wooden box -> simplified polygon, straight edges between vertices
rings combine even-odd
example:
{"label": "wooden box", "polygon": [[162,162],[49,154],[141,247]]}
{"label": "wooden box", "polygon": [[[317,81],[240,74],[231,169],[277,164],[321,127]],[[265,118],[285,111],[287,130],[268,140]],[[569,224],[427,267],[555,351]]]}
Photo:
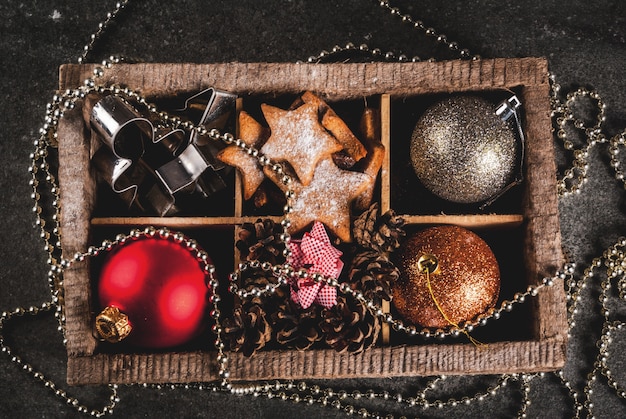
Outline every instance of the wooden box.
{"label": "wooden box", "polygon": [[[228,91],[244,98],[295,95],[307,90],[320,94],[330,105],[358,103],[362,110],[363,98],[381,107],[382,140],[388,152],[380,174],[380,203],[382,210],[392,208],[406,219],[408,229],[439,224],[458,224],[491,236],[501,264],[503,286],[500,299],[511,300],[515,292],[524,292],[529,284],[539,284],[543,278],[553,276],[562,263],[550,111],[548,69],[545,59],[524,58],[430,63],[303,64],[246,63],[210,64],[120,64],[105,72],[102,82],[123,84],[149,98],[162,98],[182,93],[192,94],[210,86]],[[513,193],[512,204],[495,205],[485,212],[465,213],[448,207],[423,209],[406,203],[395,191],[397,177],[402,174],[397,165],[406,144],[413,104],[435,96],[458,92],[490,92],[505,90],[516,92],[524,107],[523,128],[526,136],[523,184]],[[560,280],[554,286],[541,289],[538,295],[495,323],[477,336],[488,341],[487,347],[478,348],[464,338],[407,343],[392,337],[390,343],[381,342],[360,354],[340,354],[331,349],[261,351],[249,358],[237,353],[230,355],[230,373],[233,380],[416,376],[442,374],[492,374],[557,370],[564,364],[567,328],[565,294]],[[216,357],[210,341],[203,347],[180,352],[129,352],[103,351],[92,330],[97,307],[93,307],[92,272],[88,262],[75,264],[64,276],[66,330],[68,359],[67,381],[71,384],[113,383],[205,382],[217,379]],[[191,237],[208,233],[220,234],[224,245],[234,245],[235,226],[258,217],[246,215],[237,185],[233,189],[233,207],[226,215],[178,217],[114,217],[98,212],[95,173],[90,167],[90,140],[79,109],[68,113],[59,126],[59,141],[62,241],[66,257],[130,229],[150,225],[180,229]],[[94,65],[65,65],[60,68],[60,90],[75,88],[91,75]],[[220,281],[226,281],[227,272],[221,272]]]}

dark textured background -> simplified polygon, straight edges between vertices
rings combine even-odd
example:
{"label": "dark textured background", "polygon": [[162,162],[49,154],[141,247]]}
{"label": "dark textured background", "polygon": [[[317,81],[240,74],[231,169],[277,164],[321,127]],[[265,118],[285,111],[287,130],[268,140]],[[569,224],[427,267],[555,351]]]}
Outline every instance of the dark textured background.
{"label": "dark textured background", "polygon": [[[185,0],[169,2],[151,0],[132,3],[96,50],[97,60],[112,53],[152,62],[294,61],[348,42],[429,58],[432,42],[403,24],[370,0],[323,0],[225,1]],[[0,311],[36,304],[48,299],[45,258],[34,224],[27,169],[34,139],[42,122],[45,106],[56,88],[59,64],[75,61],[85,42],[114,2],[20,0],[0,4],[0,215]],[[546,56],[560,83],[566,87],[582,85],[596,89],[608,107],[605,130],[610,136],[626,126],[626,86],[623,76],[626,59],[626,3],[620,0],[573,0],[517,0],[448,2],[428,0],[396,3],[406,11],[483,57]],[[626,231],[624,193],[608,163],[607,145],[599,145],[590,154],[590,178],[581,195],[562,199],[560,205],[564,246],[580,271]],[[122,387],[115,417],[155,417],[161,415],[181,417],[340,417],[344,414],[317,406],[308,407],[266,399],[241,398],[192,390],[162,390]],[[0,417],[74,417],[79,415],[2,356],[0,360]],[[65,353],[52,316],[20,321],[7,339],[22,356],[60,385],[64,383]],[[595,356],[594,343],[601,325],[596,298],[596,290],[586,293],[579,324],[572,336],[566,373],[579,391]],[[392,413],[429,417],[513,417],[520,397],[515,384],[489,401],[443,411],[401,411],[391,406]],[[554,378],[534,379],[529,417],[572,417],[571,405]],[[599,377],[593,396],[596,417],[626,417],[626,405]],[[350,380],[331,384],[345,388],[373,388],[414,393],[423,379]],[[443,397],[473,393],[494,381],[489,377],[463,377],[450,379]],[[610,362],[615,376],[626,387],[625,336],[616,336]],[[106,388],[74,388],[71,392],[93,407],[104,404]],[[617,313],[624,317],[623,302]],[[567,155],[560,153],[559,162]]]}

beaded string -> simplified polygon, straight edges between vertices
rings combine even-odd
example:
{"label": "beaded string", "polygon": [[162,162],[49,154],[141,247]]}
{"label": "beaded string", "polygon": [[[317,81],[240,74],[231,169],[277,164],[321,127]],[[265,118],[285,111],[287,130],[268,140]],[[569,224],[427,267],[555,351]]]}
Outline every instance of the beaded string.
{"label": "beaded string", "polygon": [[[63,298],[61,273],[74,262],[60,259],[59,198],[58,187],[47,160],[49,147],[56,145],[57,135],[56,128],[65,111],[72,109],[77,101],[92,91],[125,95],[143,104],[148,104],[140,96],[126,88],[97,86],[94,79],[88,79],[81,88],[56,95],[48,106],[39,139],[35,141],[35,151],[31,156],[31,167],[34,209],[51,268],[48,277],[52,300],[38,307],[18,308],[10,312],[3,312],[0,318],[0,333],[8,319],[26,314],[34,315],[55,309],[59,332],[64,332]],[[499,384],[472,397],[443,401],[426,399],[426,392],[435,388],[436,384],[445,380],[444,376],[433,379],[417,397],[407,397],[381,392],[369,391],[363,394],[356,390],[350,393],[343,390],[324,389],[301,382],[297,384],[291,381],[239,386],[231,386],[228,379],[227,356],[224,351],[219,324],[220,313],[217,307],[219,300],[217,296],[212,314],[217,323],[214,329],[217,337],[218,359],[222,381],[219,385],[211,384],[170,385],[171,388],[195,388],[215,391],[225,389],[235,394],[249,394],[311,404],[316,403],[358,414],[363,417],[380,417],[380,414],[345,404],[345,399],[378,398],[427,409],[431,407],[441,408],[480,401],[495,394],[510,381],[519,381],[522,385],[523,400],[518,416],[524,417],[529,403],[530,381],[545,374],[506,374],[501,376]],[[516,293],[512,302],[505,302],[491,317],[498,319],[502,311],[510,311],[514,303],[522,303],[528,295],[533,296],[544,286],[552,286],[556,279],[572,286],[569,293],[570,330],[575,326],[574,317],[580,288],[584,288],[593,276],[593,270],[605,261],[610,272],[603,284],[603,295],[605,299],[611,279],[619,277],[620,297],[624,298],[626,283],[623,277],[624,260],[623,249],[626,239],[621,239],[599,262],[595,261],[577,284],[573,278],[574,266],[569,264],[553,278],[546,278],[539,286],[530,286],[525,293]],[[597,374],[601,373],[621,398],[626,398],[626,394],[612,376],[607,366],[608,352],[612,334],[623,329],[623,323],[609,320],[610,312],[602,300],[605,325],[598,343],[600,351],[584,390],[585,402],[581,405],[578,395],[560,371],[556,373],[574,401],[576,418],[584,408],[591,414],[591,387]],[[575,99],[588,95],[597,101],[601,114],[595,127],[585,129],[589,147],[607,140],[601,133],[601,125],[604,120],[604,107],[598,97],[583,89],[562,103],[558,98],[559,86],[553,82],[553,116],[561,115],[561,119],[556,121],[559,125],[571,123],[580,130],[585,125],[576,119],[570,109]],[[1,348],[11,359],[79,411],[98,417],[111,412],[119,400],[116,385],[110,385],[112,393],[109,404],[100,411],[88,409],[38,372],[11,351],[0,334]],[[272,163],[228,133],[222,134],[215,130],[207,131],[202,127],[195,127],[148,106],[149,111],[155,113],[168,124],[193,130],[212,139],[235,145],[258,157],[262,164],[271,166],[272,170],[280,173],[281,167]],[[574,153],[575,160],[571,171],[566,171],[563,181],[573,180],[569,186],[560,182],[559,192],[561,196],[579,192],[586,178],[588,147]],[[381,1],[380,6],[444,45],[448,39],[401,12],[387,1]],[[106,28],[127,4],[128,0],[116,4],[115,8],[99,26],[84,49],[79,62],[83,62]],[[611,167],[615,170],[616,178],[626,185],[619,164],[618,155],[626,134],[626,130],[610,140]],[[52,197],[53,214],[45,214],[41,204],[42,182]],[[279,287],[290,274],[306,275],[306,272],[294,272],[287,267],[270,267],[280,275]],[[419,332],[410,326],[405,326],[384,314],[383,319],[391,324],[395,330],[405,330],[411,335]],[[104,242],[101,248],[92,247],[85,253],[74,257],[79,261],[111,246],[113,242]],[[102,77],[104,70],[120,60],[112,57],[94,70],[94,78]],[[386,52],[383,59],[405,61],[406,57]],[[308,61],[314,62],[340,52],[341,48],[335,47],[332,53],[320,53],[319,58]],[[377,49],[370,50],[366,45],[358,48],[379,58],[383,54]],[[441,333],[421,330],[423,337],[446,337]],[[333,279],[314,275],[315,281],[326,281],[329,285],[337,286]],[[478,59],[466,50],[460,50],[459,57]],[[250,293],[261,295],[276,288],[271,286],[265,290],[251,290]],[[458,45],[452,41],[448,44],[449,50],[458,50]],[[372,304],[368,304],[379,316],[383,313]],[[560,138],[565,141],[567,134],[564,128]],[[289,223],[286,218],[282,223],[286,231]],[[358,292],[353,292],[355,298],[364,300]],[[477,325],[484,325],[488,319],[482,318]],[[574,149],[569,144],[564,142],[565,149]],[[467,325],[464,330],[471,330],[474,325]],[[345,50],[355,49],[349,43]],[[289,201],[284,213],[289,214]],[[287,243],[290,237],[286,235],[282,237]],[[458,335],[458,329],[450,334]],[[233,286],[232,291],[241,292]],[[288,183],[289,177],[282,177]],[[261,269],[271,269],[266,265]],[[340,286],[340,291],[348,291]]]}
{"label": "beaded string", "polygon": [[[575,91],[567,93],[564,99],[560,97],[562,88],[556,81],[555,77],[551,74],[549,78],[551,83],[551,116],[557,131],[556,136],[563,144],[564,149],[571,152],[573,156],[571,166],[564,171],[563,176],[557,183],[559,195],[564,196],[579,194],[583,186],[587,181],[588,161],[589,153],[594,146],[609,142],[610,167],[615,171],[614,176],[626,188],[626,180],[622,171],[619,159],[620,148],[626,144],[626,129],[612,137],[608,140],[603,130],[603,125],[606,120],[606,106],[597,92],[581,87]],[[596,102],[596,111],[595,120],[587,123],[576,116],[575,106],[586,99]],[[584,136],[586,143],[577,149],[568,131],[577,131]]]}

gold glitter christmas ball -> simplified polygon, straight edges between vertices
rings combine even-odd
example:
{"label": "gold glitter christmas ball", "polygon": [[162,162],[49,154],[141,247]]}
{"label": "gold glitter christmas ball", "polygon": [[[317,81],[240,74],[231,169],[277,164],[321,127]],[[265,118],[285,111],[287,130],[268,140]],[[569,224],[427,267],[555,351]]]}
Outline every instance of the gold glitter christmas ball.
{"label": "gold glitter christmas ball", "polygon": [[420,117],[414,129],[410,146],[410,154],[414,171],[424,186],[434,194],[449,201],[460,203],[477,203],[485,201],[494,196],[510,183],[517,164],[518,144],[513,130],[495,112],[495,105],[477,96],[454,96],[434,104]]}
{"label": "gold glitter christmas ball", "polygon": [[[398,264],[401,274],[393,289],[393,304],[400,315],[409,322],[430,328],[446,328],[474,319],[494,306],[498,298],[500,286],[500,274],[497,260],[488,245],[476,234],[466,229],[456,226],[439,226],[426,229],[409,237],[400,251]],[[430,270],[427,276],[425,269]]]}

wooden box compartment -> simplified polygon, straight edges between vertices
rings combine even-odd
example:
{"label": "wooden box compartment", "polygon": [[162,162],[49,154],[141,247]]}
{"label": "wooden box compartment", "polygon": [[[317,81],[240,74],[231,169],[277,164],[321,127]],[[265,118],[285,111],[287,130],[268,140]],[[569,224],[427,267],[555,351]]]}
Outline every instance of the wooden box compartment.
{"label": "wooden box compartment", "polygon": [[[547,61],[543,59],[527,58],[427,63],[309,64],[233,63],[227,64],[120,64],[107,71],[100,82],[126,85],[152,100],[193,93],[210,86],[239,95],[243,109],[253,109],[264,101],[286,102],[308,89],[320,95],[351,127],[366,102],[381,112],[381,139],[387,151],[375,195],[383,211],[392,208],[406,220],[407,231],[443,224],[455,224],[470,228],[486,240],[497,256],[502,274],[501,301],[554,274],[562,264],[551,126]],[[536,298],[471,333],[489,345],[479,349],[464,338],[437,340],[414,338],[386,329],[379,343],[360,354],[343,354],[324,348],[301,351],[285,349],[263,350],[249,358],[237,353],[230,354],[230,373],[233,380],[380,377],[445,374],[491,374],[556,370],[564,365],[566,341],[566,309],[563,285],[557,280],[555,286],[542,288]],[[471,92],[486,96],[506,90],[514,91],[523,104],[525,137],[524,182],[485,210],[441,202],[428,196],[407,167],[407,146],[415,120],[429,102],[452,93]],[[226,248],[234,250],[215,258],[224,298],[227,276],[238,261],[234,247],[237,226],[265,215],[242,200],[238,175],[234,176],[221,210],[170,217],[131,216],[104,206],[107,192],[96,186],[94,171],[90,168],[91,141],[80,111],[69,112],[59,125],[59,144],[62,241],[66,258],[117,234],[148,225],[165,226],[178,230],[197,240],[210,254]],[[95,313],[93,280],[99,267],[89,261],[74,265],[65,273],[64,282],[69,384],[160,382],[203,382],[217,380],[217,365],[210,335],[173,351],[138,352],[123,345],[102,344],[93,335]],[[94,65],[64,65],[60,71],[60,89],[76,88],[92,73]],[[270,213],[278,221],[279,213]]]}

